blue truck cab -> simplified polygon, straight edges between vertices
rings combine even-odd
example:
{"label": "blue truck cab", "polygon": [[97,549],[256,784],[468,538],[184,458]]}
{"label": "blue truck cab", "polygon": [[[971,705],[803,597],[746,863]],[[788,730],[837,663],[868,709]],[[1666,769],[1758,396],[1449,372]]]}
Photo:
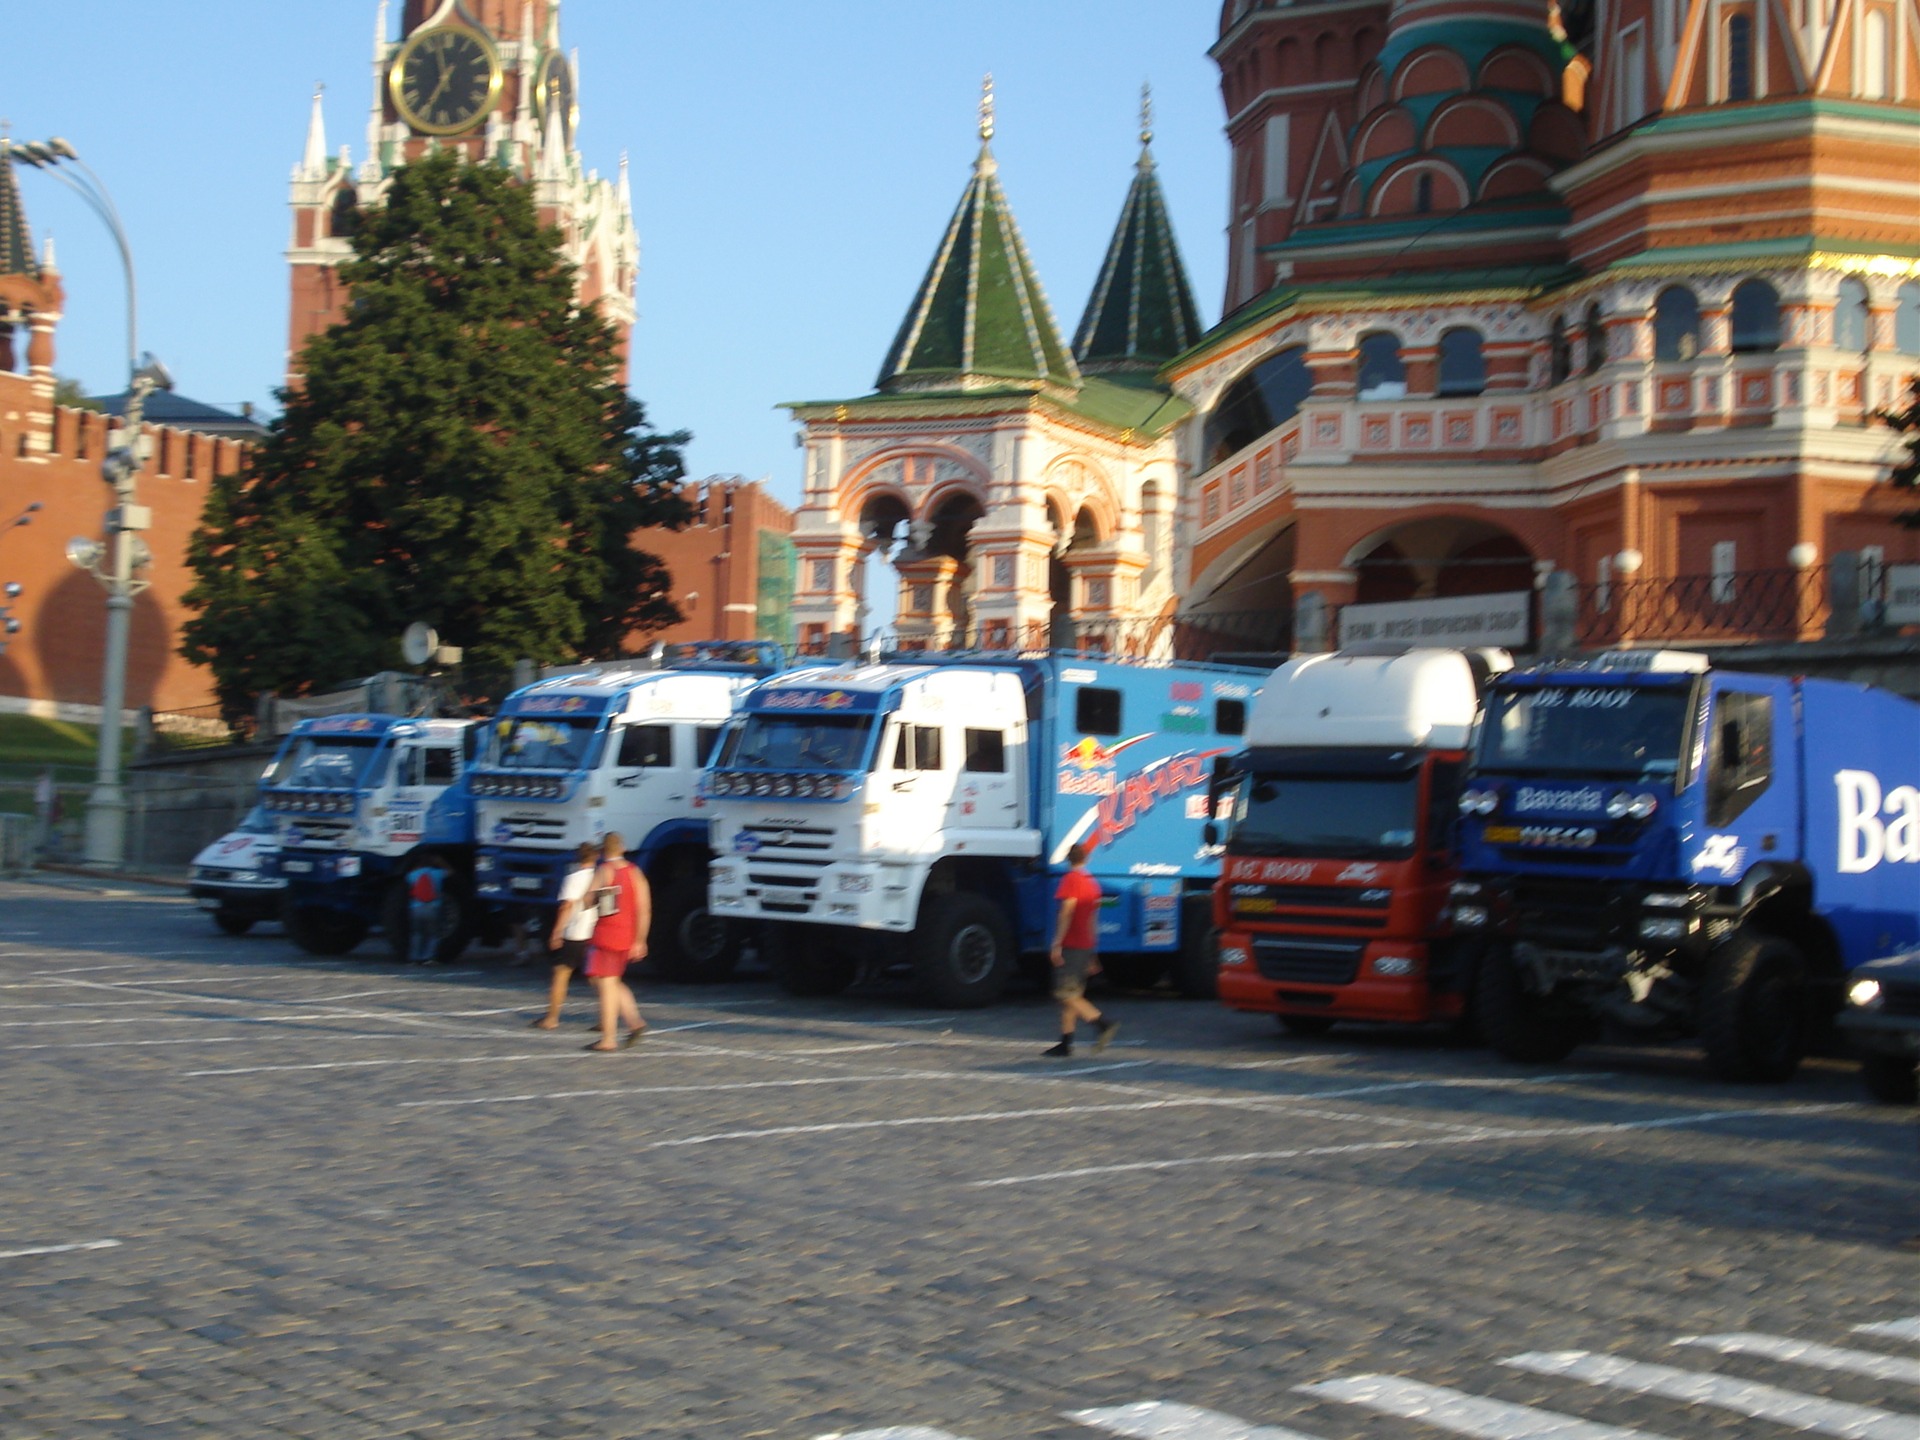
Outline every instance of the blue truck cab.
{"label": "blue truck cab", "polygon": [[651,963],[668,978],[689,981],[720,979],[732,970],[736,954],[732,929],[707,911],[708,819],[698,788],[700,774],[739,697],[760,680],[787,667],[785,652],[774,642],[704,642],[665,645],[647,670],[616,666],[554,676],[514,692],[491,725],[469,783],[477,810],[476,891],[485,902],[521,915],[549,916],[578,847],[619,833],[630,857],[647,874],[653,894],[653,923],[648,942]]}
{"label": "blue truck cab", "polygon": [[1515,671],[1498,679],[1489,697],[1470,784],[1463,793],[1453,923],[1488,935],[1476,991],[1481,1032],[1502,1053],[1521,1060],[1559,1059],[1604,1021],[1648,1034],[1697,1034],[1716,1075],[1733,1080],[1784,1080],[1838,1009],[1849,970],[1920,943],[1920,704],[1855,684],[1714,670],[1702,655],[1623,651],[1586,662]]}
{"label": "blue truck cab", "polygon": [[758,924],[774,976],[792,993],[837,993],[863,974],[905,970],[923,997],[941,1006],[983,1006],[1001,994],[1019,957],[1045,958],[1068,848],[1083,838],[1098,843],[1088,867],[1104,888],[1098,932],[1103,968],[1123,983],[1150,983],[1169,970],[1199,993],[1211,993],[1215,963],[1209,894],[1219,867],[1218,849],[1203,840],[1212,759],[1243,744],[1247,709],[1266,672],[1238,667],[1128,662],[1092,655],[1018,656],[968,653],[822,668],[769,679],[751,691],[704,779],[714,828],[709,900],[716,915]]}
{"label": "blue truck cab", "polygon": [[313,954],[342,954],[351,950],[379,923],[395,959],[407,959],[408,908],[403,879],[421,854],[432,850],[446,862],[449,876],[442,899],[439,959],[451,959],[470,941],[482,920],[472,892],[473,809],[463,782],[476,722],[464,720],[419,719],[380,714],[345,714],[301,721],[288,735],[262,781],[261,800],[275,827],[281,848],[280,869],[286,881],[284,920],[291,939]]}

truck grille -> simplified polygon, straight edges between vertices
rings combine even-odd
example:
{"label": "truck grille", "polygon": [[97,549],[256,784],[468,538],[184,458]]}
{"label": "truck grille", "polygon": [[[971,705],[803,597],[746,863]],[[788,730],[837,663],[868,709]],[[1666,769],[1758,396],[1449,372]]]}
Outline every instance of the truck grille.
{"label": "truck grille", "polygon": [[1637,944],[1637,925],[1640,911],[1633,893],[1608,883],[1527,878],[1516,881],[1512,893],[1512,915],[1515,935],[1548,948],[1579,952],[1597,952]]}
{"label": "truck grille", "polygon": [[499,820],[482,827],[482,835],[493,835],[503,826],[511,837],[511,842],[557,844],[565,842],[567,827],[566,820],[560,816],[543,816],[539,817],[517,816]]}
{"label": "truck grille", "polygon": [[820,866],[830,863],[834,831],[828,828],[757,825],[745,825],[737,833],[754,841],[755,848],[747,853],[750,863],[775,863]]}
{"label": "truck grille", "polygon": [[1235,884],[1229,893],[1234,916],[1253,923],[1283,921],[1332,928],[1379,928],[1387,925],[1391,890],[1381,887]]}
{"label": "truck grille", "polygon": [[1262,978],[1280,982],[1331,985],[1350,984],[1356,978],[1365,943],[1331,938],[1323,940],[1302,938],[1258,936],[1253,941],[1254,962]]}
{"label": "truck grille", "polygon": [[314,817],[302,817],[289,826],[288,837],[292,844],[331,848],[338,847],[351,828],[353,822],[349,819],[325,819]]}

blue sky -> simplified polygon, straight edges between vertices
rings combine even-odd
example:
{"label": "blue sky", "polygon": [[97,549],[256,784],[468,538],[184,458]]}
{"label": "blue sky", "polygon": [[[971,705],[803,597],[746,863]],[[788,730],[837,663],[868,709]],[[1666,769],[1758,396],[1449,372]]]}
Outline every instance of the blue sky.
{"label": "blue sky", "polygon": [[[564,0],[563,40],[580,51],[581,144],[588,165],[608,175],[630,154],[642,256],[631,385],[660,429],[691,429],[690,472],[768,475],[783,498],[797,495],[800,458],[781,401],[866,394],[970,171],[980,75],[995,73],[1001,177],[1063,330],[1077,324],[1132,173],[1140,83],[1154,84],[1158,165],[1205,318],[1216,319],[1223,280],[1227,161],[1216,72],[1206,54],[1219,14],[1211,0]],[[362,160],[376,0],[201,0],[165,7],[142,0],[66,0],[8,7],[10,72],[0,110],[18,140],[64,135],[112,189],[128,230],[139,272],[141,344],[168,362],[183,393],[211,403],[269,405],[285,364],[289,171],[301,153],[313,84],[324,81],[330,146],[349,142]],[[118,264],[102,225],[54,180],[23,168],[20,183],[36,242],[53,233],[69,299],[56,368],[100,393],[123,385],[124,307]]]}

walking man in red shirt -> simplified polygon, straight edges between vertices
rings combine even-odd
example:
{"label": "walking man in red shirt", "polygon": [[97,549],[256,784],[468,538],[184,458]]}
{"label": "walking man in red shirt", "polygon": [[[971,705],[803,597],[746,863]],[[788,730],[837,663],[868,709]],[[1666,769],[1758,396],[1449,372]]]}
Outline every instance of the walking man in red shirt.
{"label": "walking man in red shirt", "polygon": [[1094,845],[1082,840],[1071,847],[1068,853],[1069,868],[1055,893],[1060,906],[1050,958],[1055,971],[1053,992],[1061,1011],[1061,1040],[1043,1053],[1050,1057],[1071,1057],[1077,1022],[1084,1021],[1096,1026],[1095,1051],[1104,1050],[1118,1029],[1118,1022],[1108,1019],[1084,997],[1087,978],[1099,970],[1097,951],[1101,886],[1084,868]]}

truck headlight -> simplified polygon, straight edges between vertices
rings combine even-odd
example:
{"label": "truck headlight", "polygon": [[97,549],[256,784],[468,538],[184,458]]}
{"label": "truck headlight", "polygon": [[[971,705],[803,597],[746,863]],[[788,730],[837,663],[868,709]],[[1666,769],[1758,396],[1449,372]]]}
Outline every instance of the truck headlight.
{"label": "truck headlight", "polygon": [[495,859],[491,854],[483,852],[475,857],[475,870],[482,873],[491,872],[495,867]]}
{"label": "truck headlight", "polygon": [[1454,926],[1463,929],[1476,929],[1486,927],[1489,918],[1487,908],[1481,905],[1458,905],[1453,908],[1452,915]]}
{"label": "truck headlight", "polygon": [[859,894],[870,893],[872,889],[872,877],[866,874],[850,873],[842,873],[837,876],[836,889],[842,893],[850,893]]}
{"label": "truck headlight", "polygon": [[1248,964],[1250,959],[1249,953],[1245,948],[1238,946],[1224,946],[1219,949],[1218,953],[1220,964],[1224,966],[1240,966]]}
{"label": "truck headlight", "polygon": [[1696,923],[1691,919],[1673,916],[1650,916],[1642,919],[1639,926],[1639,933],[1642,939],[1658,942],[1677,942],[1686,938]]}
{"label": "truck headlight", "polygon": [[732,865],[715,865],[709,866],[708,877],[710,885],[719,886],[733,886],[737,881],[737,871]]}
{"label": "truck headlight", "polygon": [[1468,789],[1461,794],[1458,804],[1461,814],[1472,816],[1486,816],[1494,813],[1498,805],[1498,792],[1477,787]]}
{"label": "truck headlight", "polygon": [[1606,803],[1605,812],[1608,818],[1614,820],[1623,819],[1644,820],[1651,817],[1658,808],[1658,797],[1650,793],[1620,791],[1610,795]]}
{"label": "truck headlight", "polygon": [[336,870],[338,875],[343,878],[350,878],[358,876],[361,872],[361,861],[358,855],[343,855],[336,861]]}
{"label": "truck headlight", "polygon": [[1372,969],[1378,975],[1385,977],[1407,977],[1417,973],[1418,963],[1414,958],[1403,956],[1378,956],[1372,963]]}
{"label": "truck headlight", "polygon": [[1847,999],[1850,1006],[1865,1009],[1878,1009],[1882,1003],[1881,987],[1878,981],[1864,978],[1853,982],[1847,989]]}

